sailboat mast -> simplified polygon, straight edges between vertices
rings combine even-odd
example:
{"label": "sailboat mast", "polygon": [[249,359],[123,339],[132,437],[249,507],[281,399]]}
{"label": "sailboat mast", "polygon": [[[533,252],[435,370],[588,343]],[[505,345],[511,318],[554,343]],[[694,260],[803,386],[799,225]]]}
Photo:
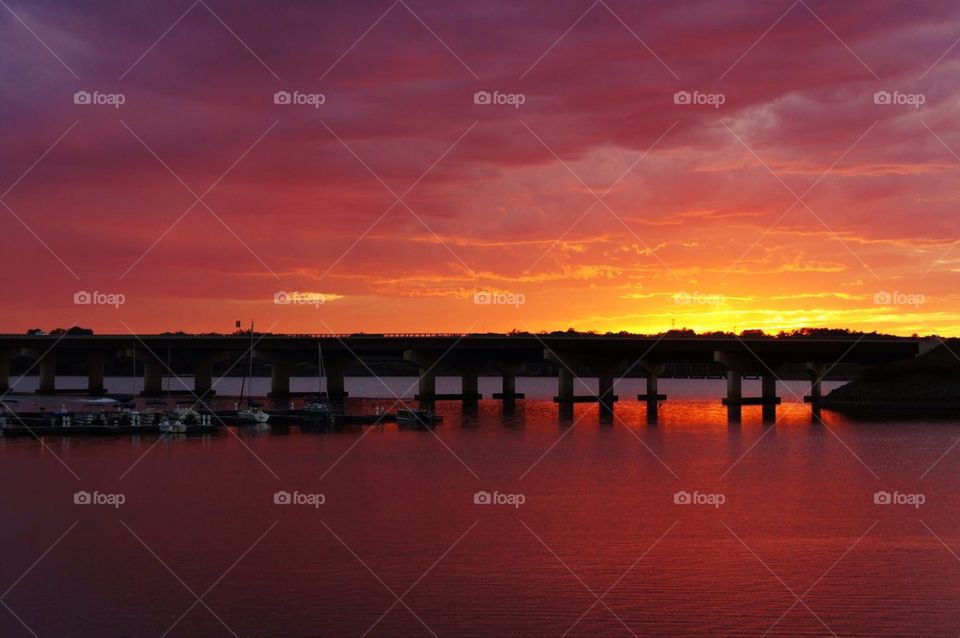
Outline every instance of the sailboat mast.
{"label": "sailboat mast", "polygon": [[252,374],[253,370],[253,349],[254,343],[253,339],[254,323],[255,322],[251,321],[250,335],[249,362],[248,371],[250,379],[247,402],[248,408],[251,406],[252,392],[253,378]]}

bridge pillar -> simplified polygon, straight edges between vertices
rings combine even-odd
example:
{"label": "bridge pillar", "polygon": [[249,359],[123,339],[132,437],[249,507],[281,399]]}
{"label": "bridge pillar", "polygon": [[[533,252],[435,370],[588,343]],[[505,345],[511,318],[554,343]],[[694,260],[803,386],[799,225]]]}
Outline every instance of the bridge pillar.
{"label": "bridge pillar", "polygon": [[524,362],[506,361],[500,360],[494,362],[494,367],[501,373],[502,385],[501,392],[493,394],[493,398],[498,399],[502,399],[505,403],[524,398],[524,394],[516,392],[516,378],[518,374],[524,370],[525,366]]}
{"label": "bridge pillar", "polygon": [[436,376],[432,369],[420,368],[419,373],[418,394],[416,398],[420,400],[427,401],[435,400],[436,394]]}
{"label": "bridge pillar", "polygon": [[271,363],[271,389],[270,396],[274,398],[285,398],[290,396],[290,373],[291,365],[286,362],[281,362],[275,361]]}
{"label": "bridge pillar", "polygon": [[659,400],[666,400],[666,395],[660,395],[658,392],[658,375],[648,372],[646,379],[646,411],[648,424],[656,424],[658,416]]}
{"label": "bridge pillar", "polygon": [[655,423],[657,419],[657,415],[659,402],[667,399],[666,395],[658,393],[658,383],[659,377],[665,369],[665,364],[658,362],[640,361],[637,366],[644,371],[646,382],[646,390],[645,394],[638,395],[637,400],[646,402],[647,416],[648,423]]}
{"label": "bridge pillar", "polygon": [[637,400],[648,402],[648,408],[652,406],[655,408],[658,401],[666,400],[666,395],[659,394],[658,389],[658,381],[659,377],[664,371],[666,366],[662,363],[656,362],[641,361],[636,366],[645,372],[646,384],[646,393],[637,396]]}
{"label": "bridge pillar", "polygon": [[479,373],[475,370],[461,372],[461,393],[465,402],[477,402],[481,397],[479,390]]}
{"label": "bridge pillar", "polygon": [[499,397],[502,401],[502,408],[505,414],[512,414],[516,406],[516,399],[525,396],[516,392],[516,374],[506,373],[502,373],[502,383],[501,392],[493,395],[495,399]]}
{"label": "bridge pillar", "polygon": [[729,403],[738,403],[742,398],[742,374],[740,370],[728,368],[726,372],[726,395]]}
{"label": "bridge pillar", "polygon": [[614,401],[614,376],[611,374],[605,372],[598,375],[598,396],[601,404],[612,404]]}
{"label": "bridge pillar", "polygon": [[90,354],[88,361],[88,393],[93,394],[105,394],[104,377],[105,355],[101,352],[94,352]]}
{"label": "bridge pillar", "polygon": [[516,374],[502,373],[502,385],[501,398],[506,399],[510,397],[516,396]]}
{"label": "bridge pillar", "polygon": [[742,416],[742,373],[740,369],[736,369],[731,367],[727,367],[726,372],[726,397],[722,402],[727,406],[728,420],[731,423],[740,423]]}
{"label": "bridge pillar", "polygon": [[764,421],[774,421],[776,417],[776,406],[778,402],[776,394],[776,385],[777,377],[771,372],[767,371],[762,374],[761,387],[762,385],[762,417]]}
{"label": "bridge pillar", "polygon": [[143,394],[146,396],[158,396],[163,394],[163,369],[160,362],[152,358],[147,358],[144,362],[143,368],[144,380],[144,387]]}
{"label": "bridge pillar", "polygon": [[333,401],[341,401],[346,398],[348,393],[345,390],[345,371],[347,360],[337,357],[325,358],[324,365],[324,371],[326,375],[326,387],[329,398]]}
{"label": "bridge pillar", "polygon": [[213,394],[213,371],[212,373],[213,363],[212,358],[208,358],[204,357],[199,359],[195,362],[194,373],[194,392],[199,398]]}
{"label": "bridge pillar", "polygon": [[[622,367],[623,359],[609,356],[578,352],[568,352],[558,353],[546,348],[544,358],[558,365],[558,394],[553,400],[558,403],[589,402],[595,401],[600,403],[602,407],[611,407],[618,399],[613,390],[615,372]],[[576,368],[588,367],[598,375],[599,391],[596,396],[588,395],[577,397],[574,392],[574,386],[575,374],[569,366]]]}
{"label": "bridge pillar", "polygon": [[828,365],[824,363],[807,363],[806,370],[811,379],[811,391],[809,396],[803,398],[809,402],[816,406],[822,401],[822,381],[829,369]]}
{"label": "bridge pillar", "polygon": [[[740,408],[744,405],[762,405],[764,422],[775,420],[776,412],[776,405],[780,403],[780,399],[776,395],[776,386],[777,376],[773,373],[774,365],[770,364],[738,352],[725,352],[719,351],[714,353],[714,359],[726,367],[727,389],[727,396],[722,401],[724,405],[728,406],[728,415],[731,422],[740,422]],[[742,379],[744,372],[757,371],[760,370],[762,392],[760,397],[742,397]]]}
{"label": "bridge pillar", "polygon": [[[415,399],[429,404],[439,399],[436,391],[436,374],[435,369],[440,356],[432,352],[414,351],[409,350],[404,352],[404,359],[413,363],[418,367],[418,392]],[[446,398],[456,398],[454,397],[443,397]]]}
{"label": "bridge pillar", "polygon": [[53,356],[49,353],[39,361],[39,386],[37,392],[43,394],[52,394],[56,392],[56,386],[55,382],[56,374],[56,362]]}
{"label": "bridge pillar", "polygon": [[656,403],[659,396],[658,389],[658,375],[649,372],[646,377],[646,395],[644,398],[649,402]]}
{"label": "bridge pillar", "polygon": [[10,389],[9,381],[10,371],[10,361],[13,355],[3,352],[5,353],[0,353],[0,392],[8,392]]}
{"label": "bridge pillar", "polygon": [[561,364],[558,369],[558,394],[555,400],[559,403],[573,403],[574,399],[574,374],[567,368]]}

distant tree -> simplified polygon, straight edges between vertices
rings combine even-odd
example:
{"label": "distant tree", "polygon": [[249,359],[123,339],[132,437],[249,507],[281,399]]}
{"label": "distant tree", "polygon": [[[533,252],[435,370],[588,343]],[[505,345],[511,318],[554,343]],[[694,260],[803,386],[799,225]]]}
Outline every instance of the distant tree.
{"label": "distant tree", "polygon": [[694,330],[686,328],[681,328],[679,329],[671,329],[662,334],[666,336],[679,337],[692,337],[696,336],[696,332]]}
{"label": "distant tree", "polygon": [[83,336],[88,335],[94,335],[94,330],[77,326],[74,326],[68,329],[58,328],[50,331],[50,335],[55,336],[59,336],[68,335],[75,336],[79,335]]}

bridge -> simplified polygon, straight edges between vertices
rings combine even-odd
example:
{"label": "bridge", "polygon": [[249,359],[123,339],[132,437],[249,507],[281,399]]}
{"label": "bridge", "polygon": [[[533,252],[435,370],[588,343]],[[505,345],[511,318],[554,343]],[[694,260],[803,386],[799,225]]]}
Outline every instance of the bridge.
{"label": "bridge", "polygon": [[[821,381],[830,369],[842,363],[869,366],[914,357],[922,350],[923,339],[868,335],[767,337],[763,336],[682,336],[598,335],[563,333],[540,334],[273,334],[191,335],[178,333],[143,335],[0,335],[0,391],[9,391],[10,362],[19,356],[31,359],[39,376],[39,393],[56,393],[57,365],[84,365],[88,377],[87,392],[104,393],[104,363],[109,359],[128,359],[133,369],[142,364],[145,395],[162,395],[164,375],[174,375],[173,368],[192,369],[196,395],[212,395],[214,362],[237,362],[250,356],[271,368],[271,397],[289,397],[291,370],[297,365],[318,363],[318,348],[322,353],[328,392],[335,401],[346,396],[344,380],[346,366],[359,364],[372,373],[369,361],[404,361],[417,367],[420,387],[416,398],[422,401],[453,399],[469,402],[479,400],[478,376],[494,373],[502,378],[502,391],[493,397],[508,402],[524,397],[516,391],[516,378],[529,365],[549,362],[556,368],[558,383],[556,402],[567,405],[580,401],[598,401],[608,406],[619,399],[613,395],[614,380],[628,373],[646,377],[646,392],[636,397],[653,409],[666,397],[658,392],[658,381],[667,364],[721,364],[726,378],[725,406],[759,404],[769,409],[781,401],[776,395],[776,381],[787,367],[804,369],[811,383],[809,400],[815,404],[821,399]],[[437,394],[435,379],[440,366],[462,376],[461,393],[454,395]],[[599,378],[598,395],[584,396],[574,393],[574,379],[582,374]],[[743,376],[761,377],[762,394],[758,397],[743,397]]]}

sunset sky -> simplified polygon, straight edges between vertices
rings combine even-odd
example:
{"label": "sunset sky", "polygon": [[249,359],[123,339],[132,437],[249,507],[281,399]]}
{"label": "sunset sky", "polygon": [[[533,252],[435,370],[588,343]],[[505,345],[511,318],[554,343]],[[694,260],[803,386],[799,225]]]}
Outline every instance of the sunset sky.
{"label": "sunset sky", "polygon": [[[960,215],[960,3],[867,0],[640,2],[636,0],[336,1],[271,3],[217,0],[130,3],[3,0],[0,10],[0,248],[4,257],[2,332],[80,324],[101,332],[232,331],[236,319],[278,332],[385,332],[549,330],[777,330],[811,326],[960,336]],[[279,90],[313,103],[301,104],[274,103]],[[79,90],[109,103],[75,104]],[[81,291],[101,293],[91,304],[74,303]],[[504,103],[485,104],[480,91],[497,92]]]}

